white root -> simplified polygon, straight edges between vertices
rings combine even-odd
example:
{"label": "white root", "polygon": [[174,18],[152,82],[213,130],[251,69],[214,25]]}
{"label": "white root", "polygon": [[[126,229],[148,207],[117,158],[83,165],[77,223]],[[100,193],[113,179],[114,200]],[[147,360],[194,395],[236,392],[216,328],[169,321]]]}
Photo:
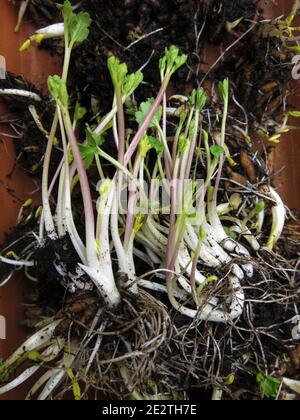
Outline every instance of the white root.
{"label": "white root", "polygon": [[244,307],[245,300],[245,296],[240,284],[239,280],[234,276],[230,276],[229,280],[232,290],[232,299],[230,307],[230,312],[226,312],[220,309],[216,309],[212,304],[206,304],[198,310],[191,309],[181,304],[176,300],[172,290],[172,285],[168,285],[168,293],[170,301],[172,305],[177,311],[186,316],[194,319],[195,318],[205,321],[220,323],[224,323],[231,322],[238,318],[242,315]]}
{"label": "white root", "polygon": [[25,97],[32,100],[39,102],[43,99],[37,94],[33,92],[20,89],[0,89],[0,95],[8,95]]}
{"label": "white root", "polygon": [[113,307],[118,305],[121,300],[120,294],[117,288],[115,283],[114,278],[112,271],[112,267],[106,264],[106,268],[105,266],[99,264],[99,268],[97,269],[93,267],[84,266],[83,264],[79,264],[79,266],[91,279],[99,291],[101,295],[108,304]]}
{"label": "white root", "polygon": [[[0,388],[0,395],[4,394],[16,388],[20,385],[27,381],[30,378],[40,369],[43,364],[43,363],[36,365],[26,369],[26,370],[19,375],[19,376],[9,383]],[[46,357],[52,356],[52,360],[58,355],[62,348],[62,344],[56,343],[55,343],[45,350],[42,354],[42,356]]]}
{"label": "white root", "polygon": [[0,256],[0,262],[1,262],[5,264],[10,265],[17,267],[32,267],[36,264],[32,261],[20,260],[14,260]]}
{"label": "white root", "polygon": [[19,347],[6,361],[2,369],[8,368],[13,365],[27,353],[31,351],[35,350],[45,345],[53,338],[55,331],[56,327],[60,324],[61,320],[57,320],[46,326],[36,333],[34,334]]}
{"label": "white root", "polygon": [[243,234],[242,235],[247,241],[255,252],[259,251],[261,247],[259,243],[255,237],[251,232],[250,229],[246,228],[243,231],[242,228],[239,226],[233,226],[232,225],[231,230],[239,234]]}
{"label": "white root", "polygon": [[17,24],[15,28],[15,32],[18,32],[20,28],[24,17],[29,4],[30,0],[22,0],[22,1],[19,7],[18,15],[18,19]]}
{"label": "white root", "polygon": [[52,371],[52,375],[46,384],[46,385],[41,393],[37,399],[40,401],[42,401],[46,400],[59,385],[65,376],[66,374],[66,369],[70,368],[72,365],[75,359],[76,355],[76,353],[73,354],[69,353],[70,354],[65,354],[63,359],[62,361],[56,369],[55,367]]}
{"label": "white root", "polygon": [[52,369],[48,371],[43,375],[39,378],[39,379],[33,386],[30,390],[25,399],[26,400],[31,400],[32,398],[37,392],[53,375],[55,369]]}
{"label": "white root", "polygon": [[44,39],[51,38],[59,37],[63,37],[64,35],[64,23],[57,23],[40,29],[35,32],[36,34],[40,34],[44,35]]}
{"label": "white root", "polygon": [[39,370],[41,366],[39,365],[38,365],[30,367],[23,372],[16,378],[12,381],[4,386],[0,388],[0,395],[2,395],[16,388],[25,382],[31,377]]}
{"label": "white root", "polygon": [[271,251],[275,248],[274,247],[280,238],[285,225],[286,215],[286,211],[285,206],[281,198],[277,192],[270,186],[270,193],[272,197],[276,201],[276,205],[272,207],[273,222],[270,236],[266,246],[267,249]]}

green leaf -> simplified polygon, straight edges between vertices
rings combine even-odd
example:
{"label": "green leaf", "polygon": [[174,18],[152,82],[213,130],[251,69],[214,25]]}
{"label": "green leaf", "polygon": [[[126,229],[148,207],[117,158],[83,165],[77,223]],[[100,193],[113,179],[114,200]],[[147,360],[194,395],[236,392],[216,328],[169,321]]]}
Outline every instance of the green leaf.
{"label": "green leaf", "polygon": [[154,149],[159,156],[163,151],[164,149],[164,146],[162,142],[158,139],[154,137],[150,136],[149,138],[149,142],[151,145],[152,149]]}
{"label": "green leaf", "polygon": [[258,373],[256,377],[256,380],[259,386],[261,391],[265,397],[270,398],[276,398],[278,394],[280,388],[281,382],[279,379],[271,376],[266,376],[262,373]]}
{"label": "green leaf", "polygon": [[162,143],[159,139],[156,138],[151,136],[145,135],[142,139],[140,143],[140,150],[143,157],[147,157],[146,156],[151,149],[153,149],[158,153],[156,154],[160,154],[163,152],[164,148],[163,144]]}
{"label": "green leaf", "polygon": [[48,87],[50,92],[52,96],[61,107],[67,109],[68,107],[69,98],[67,90],[66,82],[63,79],[56,75],[52,76],[49,76],[48,81]]}
{"label": "green leaf", "polygon": [[196,89],[192,89],[194,90],[192,91],[190,96],[189,97],[189,101],[193,107],[194,105],[195,107],[196,101]]}
{"label": "green leaf", "polygon": [[80,103],[77,101],[76,103],[74,115],[74,119],[76,122],[82,119],[83,119],[87,112],[87,109],[85,107],[81,107]]}
{"label": "green leaf", "polygon": [[188,140],[184,135],[185,134],[181,134],[179,138],[178,149],[180,153],[183,153],[184,152],[186,148],[189,143]]}
{"label": "green leaf", "polygon": [[195,90],[196,89],[193,90],[191,95],[189,98],[191,104],[199,111],[201,111],[204,107],[206,103],[207,99],[207,98],[206,94],[203,88],[202,88]]}
{"label": "green leaf", "polygon": [[199,231],[199,237],[202,243],[206,238],[206,233],[204,225],[201,225]]}
{"label": "green leaf", "polygon": [[179,125],[182,126],[183,126],[184,123],[187,117],[187,113],[184,111],[183,110],[180,114],[180,120]]}
{"label": "green leaf", "polygon": [[237,240],[238,238],[238,234],[236,232],[229,228],[225,226],[224,227],[225,233],[231,238],[234,240]]}
{"label": "green leaf", "polygon": [[132,95],[132,94],[142,82],[144,77],[142,72],[141,71],[137,71],[137,72],[127,75],[123,83],[122,90],[123,95],[129,96]]}
{"label": "green leaf", "polygon": [[121,62],[117,57],[113,56],[108,59],[108,67],[114,87],[118,86],[121,88],[122,94],[128,97],[136,90],[143,80],[143,74],[140,70],[134,73],[128,74],[128,69],[126,64]]}
{"label": "green leaf", "polygon": [[41,362],[42,360],[41,354],[37,351],[32,351],[28,353],[27,356],[30,361],[37,362]]}
{"label": "green leaf", "polygon": [[89,29],[92,22],[89,14],[85,12],[81,12],[78,14],[74,14],[72,6],[69,0],[65,0],[63,7],[63,13],[64,17],[65,29],[67,37],[69,43],[69,47],[73,47],[75,43],[81,43],[86,40],[89,35]]}
{"label": "green leaf", "polygon": [[219,82],[218,86],[220,95],[223,102],[224,103],[228,101],[229,93],[229,79],[227,78],[226,80],[225,78],[223,82]]}
{"label": "green leaf", "polygon": [[210,151],[211,153],[214,157],[214,158],[219,160],[222,155],[224,152],[224,148],[220,146],[216,145],[214,145],[210,147]]}
{"label": "green leaf", "polygon": [[254,210],[255,214],[257,214],[257,215],[264,211],[265,209],[265,202],[261,200],[257,205]]}
{"label": "green leaf", "polygon": [[79,145],[82,158],[86,169],[88,169],[92,164],[95,158],[95,156],[99,155],[100,153],[99,147],[103,144],[104,140],[104,137],[100,134],[98,134],[94,133],[93,128],[89,126],[87,126],[86,131],[86,137],[87,141],[86,144]]}
{"label": "green leaf", "polygon": [[168,74],[170,76],[186,63],[188,56],[186,55],[180,55],[179,52],[179,48],[175,46],[171,46],[171,47],[165,49],[165,56],[160,60],[160,64],[159,65],[161,74],[164,75]]}
{"label": "green leaf", "polygon": [[195,119],[193,119],[190,124],[188,137],[191,141],[194,137],[196,128],[196,123]]}
{"label": "green leaf", "polygon": [[146,134],[141,140],[139,146],[142,157],[146,157],[146,156],[151,149],[152,147],[150,143],[149,142],[149,138]]}
{"label": "green leaf", "polygon": [[204,108],[205,104],[206,104],[207,98],[206,94],[203,88],[201,88],[197,90],[196,105],[196,109],[200,111]]}
{"label": "green leaf", "polygon": [[211,276],[207,277],[205,281],[197,288],[197,291],[200,295],[206,287],[211,283],[214,283],[219,280],[217,276]]}
{"label": "green leaf", "polygon": [[100,147],[104,142],[104,137],[100,134],[95,133],[94,131],[95,127],[91,127],[87,125],[86,130],[86,132],[87,142],[90,147],[95,147],[93,148]]}
{"label": "green leaf", "polygon": [[116,88],[117,85],[121,88],[125,80],[126,74],[127,76],[128,70],[127,66],[125,63],[121,63],[119,59],[114,56],[112,56],[108,58],[108,61],[107,63],[113,84]]}
{"label": "green leaf", "polygon": [[[145,102],[141,103],[139,110],[135,114],[136,121],[140,126],[144,122],[150,111],[151,110],[154,103],[154,99],[152,98],[147,100],[147,102]],[[159,124],[162,117],[162,107],[159,107],[156,112],[148,127],[150,128],[154,128],[157,124]]]}

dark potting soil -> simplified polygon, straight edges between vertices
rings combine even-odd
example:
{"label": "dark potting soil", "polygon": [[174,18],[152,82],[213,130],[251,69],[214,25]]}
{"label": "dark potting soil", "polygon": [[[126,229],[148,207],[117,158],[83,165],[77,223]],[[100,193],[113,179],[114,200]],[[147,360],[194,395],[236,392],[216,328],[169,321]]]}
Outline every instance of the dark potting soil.
{"label": "dark potting soil", "polygon": [[[287,94],[291,87],[292,77],[290,66],[286,63],[290,63],[292,56],[284,50],[281,44],[277,38],[264,38],[260,29],[259,31],[250,33],[237,47],[234,52],[214,74],[217,79],[227,75],[235,87],[234,91],[236,98],[246,111],[249,116],[250,122],[252,126],[261,122],[263,118],[275,119],[283,113]],[[237,108],[231,107],[233,111],[238,112],[242,116],[241,110]],[[272,127],[269,127],[269,134],[272,135]]]}
{"label": "dark potting soil", "polygon": [[257,12],[262,13],[262,11],[258,9],[259,0],[240,0],[237,2],[233,1],[213,0],[209,8],[208,19],[208,23],[210,27],[210,42],[216,45],[222,43],[224,34],[228,33],[228,29],[226,32],[226,25],[231,24],[241,19],[238,27],[234,29],[242,33],[246,31],[251,26],[250,22],[254,20],[254,17]]}
{"label": "dark potting soil", "polygon": [[[3,257],[12,252],[19,257],[18,258],[22,259],[24,249],[30,245],[33,241],[32,232],[36,229],[37,225],[37,221],[35,217],[37,207],[31,207],[31,206],[23,210],[22,216],[17,224],[4,234],[4,240],[2,244],[0,244],[0,250]],[[6,264],[0,263],[0,284],[5,281],[6,277],[12,273],[14,267]],[[2,253],[5,248],[5,254]]]}
{"label": "dark potting soil", "polygon": [[[16,152],[16,164],[22,167],[29,175],[41,177],[42,172],[43,160],[47,144],[47,134],[42,132],[37,126],[29,110],[29,106],[34,106],[41,123],[46,132],[50,132],[54,116],[55,109],[54,104],[50,102],[49,97],[45,97],[39,89],[29,82],[18,76],[8,73],[6,79],[0,80],[0,88],[5,89],[20,89],[29,91],[37,94],[41,97],[41,101],[36,101],[28,98],[15,95],[13,96],[1,96],[1,100],[6,104],[7,112],[1,117],[0,122],[8,123],[21,135],[14,138],[14,144]],[[58,164],[62,157],[62,153],[59,147],[54,147],[51,161],[50,172],[50,176],[54,174]],[[58,141],[60,139],[59,131],[57,132]],[[12,176],[13,173],[7,175]]]}
{"label": "dark potting soil", "polygon": [[[100,1],[83,0],[80,4],[80,10],[89,12],[93,19],[90,36],[84,44],[76,48],[73,54],[72,73],[70,77],[70,92],[74,100],[78,100],[90,111],[80,125],[80,134],[84,133],[85,123],[100,113],[101,115],[110,109],[113,98],[113,88],[107,66],[107,59],[112,53],[128,64],[129,71],[134,71],[144,66],[144,82],[135,93],[138,101],[143,100],[156,94],[160,82],[158,64],[166,46],[176,43],[189,57],[188,66],[180,70],[172,79],[172,90],[181,93],[188,93],[191,86],[201,79],[203,75],[198,69],[202,62],[202,51],[206,44],[214,40],[219,43],[228,42],[236,37],[226,31],[226,22],[234,22],[243,15],[244,19],[235,30],[243,32],[257,11],[257,1],[245,0],[237,3],[214,0],[209,2],[172,0],[161,2],[154,0],[128,0]],[[271,54],[268,63],[264,61],[268,43],[260,47],[261,38],[255,29],[240,46],[233,58],[226,59],[216,72],[212,72],[210,77],[220,79],[228,76],[235,85],[237,98],[246,109],[251,111],[254,123],[264,113],[266,101],[271,115],[282,106],[284,95],[282,91],[287,79],[287,70],[275,63]],[[20,163],[32,173],[40,174],[45,143],[37,141],[42,137],[32,122],[28,128],[32,134],[28,146],[26,137],[20,147],[20,142],[16,144]],[[41,16],[45,16],[46,9],[52,22],[61,18],[54,6],[54,1],[31,1],[31,7]],[[42,48],[49,48],[51,52],[63,52],[62,45],[52,40],[42,44]],[[261,94],[260,87],[271,80],[278,82],[271,93]],[[241,110],[231,103],[231,111],[238,119],[241,115]],[[213,34],[217,32],[220,36],[224,30],[227,34],[226,39],[218,39]],[[114,145],[113,141],[107,141],[105,145]],[[237,61],[241,63],[239,67],[235,68]],[[116,150],[108,150],[111,154]],[[240,53],[244,59],[240,60]],[[258,50],[258,54],[253,53]]]}
{"label": "dark potting soil", "polygon": [[[111,87],[111,82],[107,67],[107,58],[113,54],[123,61],[127,63],[131,72],[143,67],[145,83],[136,93],[138,99],[154,96],[160,81],[158,66],[159,60],[163,54],[166,47],[175,44],[185,53],[189,55],[188,66],[182,69],[174,75],[173,82],[178,92],[186,92],[186,82],[193,83],[197,81],[196,72],[202,79],[202,75],[198,70],[203,61],[202,54],[205,45],[214,41],[220,43],[218,36],[228,32],[225,27],[227,21],[232,22],[241,17],[245,17],[237,30],[242,32],[250,26],[248,20],[253,19],[257,9],[257,1],[251,0],[246,0],[239,2],[227,2],[215,0],[209,2],[189,0],[169,0],[162,2],[155,0],[125,0],[97,1],[85,0],[80,3],[80,9],[89,12],[93,20],[89,39],[75,50],[73,56],[73,84],[80,100],[84,106],[91,110],[91,101],[93,113],[102,112],[111,106],[113,93]],[[52,41],[48,41],[41,46],[52,51],[63,51]]]}

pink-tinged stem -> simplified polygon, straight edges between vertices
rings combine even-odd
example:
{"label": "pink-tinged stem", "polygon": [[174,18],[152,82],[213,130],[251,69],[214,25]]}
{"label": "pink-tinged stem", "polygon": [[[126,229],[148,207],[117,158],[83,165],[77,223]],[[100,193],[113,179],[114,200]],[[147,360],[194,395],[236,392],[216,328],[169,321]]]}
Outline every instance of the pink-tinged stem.
{"label": "pink-tinged stem", "polygon": [[71,120],[68,112],[64,112],[64,116],[65,124],[69,140],[73,154],[75,163],[77,170],[80,182],[85,212],[86,243],[87,253],[87,261],[90,266],[93,267],[97,266],[98,261],[96,249],[95,230],[95,221],[94,214],[92,197],[90,189],[88,177],[82,160],[76,137],[73,130]]}
{"label": "pink-tinged stem", "polygon": [[[167,143],[167,99],[166,92],[163,96],[163,118],[162,122],[163,128],[163,133],[164,137],[166,140],[166,145]],[[166,175],[168,180],[171,181],[171,164],[166,150],[165,149],[164,155],[164,159],[166,171]]]}
{"label": "pink-tinged stem", "polygon": [[125,119],[123,105],[122,99],[122,95],[120,87],[117,87],[116,90],[117,106],[118,128],[118,136],[119,140],[118,145],[118,160],[124,167],[125,146]]}
{"label": "pink-tinged stem", "polygon": [[163,83],[158,94],[152,107],[149,113],[137,132],[130,145],[125,155],[125,166],[127,166],[130,160],[135,152],[140,141],[144,135],[157,110],[163,100],[163,98],[168,86],[170,78],[168,77]]}

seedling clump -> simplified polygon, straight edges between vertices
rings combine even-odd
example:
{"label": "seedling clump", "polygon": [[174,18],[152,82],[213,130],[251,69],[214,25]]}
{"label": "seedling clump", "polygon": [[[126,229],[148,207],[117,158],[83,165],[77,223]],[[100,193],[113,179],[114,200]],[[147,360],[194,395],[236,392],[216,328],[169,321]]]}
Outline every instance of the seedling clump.
{"label": "seedling clump", "polygon": [[[35,327],[35,332],[8,359],[0,362],[0,394],[4,394],[34,376],[36,380],[26,399],[62,399],[71,390],[75,400],[103,397],[125,399],[187,399],[206,388],[214,399],[246,398],[250,395],[260,398],[279,398],[283,381],[278,366],[290,360],[292,320],[299,312],[299,238],[286,235],[292,219],[270,178],[265,155],[254,145],[263,139],[274,146],[286,132],[296,129],[289,119],[300,116],[276,93],[289,91],[289,84],[280,79],[266,83],[272,73],[270,60],[281,60],[278,53],[288,57],[292,50],[289,43],[296,41],[292,24],[298,11],[297,3],[287,20],[259,21],[256,1],[243,2],[243,7],[214,0],[212,9],[200,6],[207,14],[201,30],[198,11],[190,22],[197,30],[196,50],[189,42],[181,48],[162,36],[158,43],[160,55],[143,62],[123,60],[126,50],[148,43],[152,34],[135,34],[136,42],[120,51],[111,47],[104,61],[102,52],[91,67],[83,49],[90,48],[95,55],[97,34],[90,10],[98,10],[92,2],[84,2],[76,8],[67,0],[59,8],[63,18],[31,36],[20,49],[24,52],[36,43],[55,46],[63,42],[64,56],[61,74],[49,76],[47,97],[13,77],[1,85],[0,93],[19,118],[8,120],[16,131],[24,108],[30,122],[23,126],[22,136],[27,139],[30,126],[40,141],[39,170],[33,171],[41,187],[41,202],[36,206],[29,200],[22,205],[13,238],[4,245],[0,258],[3,285],[11,279],[13,271],[22,269],[34,286],[24,324]],[[206,39],[214,27],[215,31],[211,41],[216,42],[222,33],[234,39],[220,59],[206,72],[191,61],[191,50],[200,63]],[[254,37],[268,54],[258,86],[250,82],[257,77],[260,53],[252,63],[247,48],[239,58],[225,55],[235,44],[237,56],[247,42],[254,44]],[[19,26],[27,6],[39,7],[33,0],[21,4]],[[102,82],[94,88],[87,80],[86,72],[91,81],[97,73]],[[134,1],[130,1],[128,16],[132,16]],[[149,7],[168,8],[153,1]],[[232,80],[233,66],[239,74]],[[256,105],[250,110],[249,96]],[[256,25],[248,27],[253,18]]]}

